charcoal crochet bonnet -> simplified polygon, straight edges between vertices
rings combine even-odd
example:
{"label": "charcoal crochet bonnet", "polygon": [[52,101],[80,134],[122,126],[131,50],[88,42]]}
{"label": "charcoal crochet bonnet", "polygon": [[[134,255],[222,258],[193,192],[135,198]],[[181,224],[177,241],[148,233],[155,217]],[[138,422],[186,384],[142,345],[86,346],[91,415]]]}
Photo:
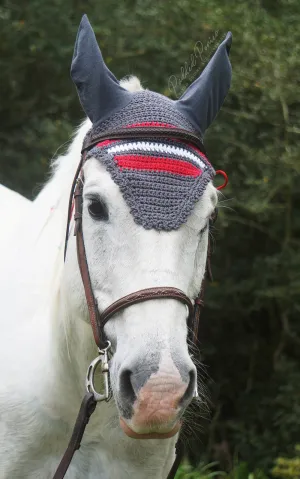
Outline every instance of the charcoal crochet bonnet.
{"label": "charcoal crochet bonnet", "polygon": [[145,137],[137,139],[109,140],[100,142],[87,152],[87,158],[95,157],[104,164],[121,191],[129,207],[135,221],[147,229],[153,228],[166,231],[176,229],[184,223],[215,173],[213,168],[206,157],[199,149],[185,141],[172,138],[147,138],[147,128],[152,127],[163,129],[177,128],[195,134],[202,139],[206,130],[219,111],[229,88],[231,77],[231,67],[228,56],[231,43],[231,33],[227,34],[201,75],[188,89],[179,100],[173,101],[160,94],[145,90],[132,93],[121,87],[118,81],[105,65],[92,28],[85,14],[78,29],[71,70],[71,76],[76,86],[82,106],[92,122],[92,129],[88,134],[93,136],[110,131],[137,127],[145,129]]}

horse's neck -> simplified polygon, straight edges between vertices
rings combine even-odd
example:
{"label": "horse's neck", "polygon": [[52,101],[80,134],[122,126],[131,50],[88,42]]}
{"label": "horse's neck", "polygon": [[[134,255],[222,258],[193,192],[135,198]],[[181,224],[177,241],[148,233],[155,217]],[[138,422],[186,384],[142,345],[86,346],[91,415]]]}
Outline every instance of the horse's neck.
{"label": "horse's neck", "polygon": [[53,371],[53,380],[55,383],[55,393],[60,397],[61,405],[63,402],[68,410],[72,409],[72,417],[78,411],[80,403],[85,392],[85,376],[88,366],[92,360],[98,354],[93,340],[91,328],[87,322],[82,320],[79,312],[69,311],[68,307],[61,290],[59,290],[50,309],[50,321],[51,327],[48,352],[49,356],[49,362]]}

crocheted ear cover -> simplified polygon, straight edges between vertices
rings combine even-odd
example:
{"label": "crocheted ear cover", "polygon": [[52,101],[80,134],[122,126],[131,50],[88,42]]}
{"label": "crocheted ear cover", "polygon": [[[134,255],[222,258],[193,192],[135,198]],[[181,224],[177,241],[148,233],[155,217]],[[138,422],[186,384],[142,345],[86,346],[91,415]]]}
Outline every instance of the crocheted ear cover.
{"label": "crocheted ear cover", "polygon": [[99,143],[87,153],[87,158],[95,157],[105,164],[113,179],[120,188],[124,198],[129,206],[135,221],[147,229],[154,229],[167,231],[179,228],[187,219],[196,202],[202,195],[207,184],[215,174],[214,170],[203,153],[191,145],[173,139],[163,140],[159,139],[119,140],[107,140]]}
{"label": "crocheted ear cover", "polygon": [[173,139],[147,139],[147,127],[170,128],[175,127],[197,135],[201,139],[220,109],[229,88],[231,79],[231,68],[229,57],[231,42],[230,32],[220,45],[204,70],[179,100],[174,101],[160,94],[149,91],[130,92],[121,87],[118,81],[105,64],[91,26],[86,16],[83,16],[78,32],[71,69],[71,76],[76,86],[80,101],[93,126],[87,137],[110,131],[133,127],[145,127],[145,139],[134,140],[106,141],[98,144],[88,152],[87,157],[97,157],[106,167],[115,182],[119,186],[136,222],[146,228],[154,228],[160,230],[173,230],[183,224],[215,173],[204,154],[186,142]]}

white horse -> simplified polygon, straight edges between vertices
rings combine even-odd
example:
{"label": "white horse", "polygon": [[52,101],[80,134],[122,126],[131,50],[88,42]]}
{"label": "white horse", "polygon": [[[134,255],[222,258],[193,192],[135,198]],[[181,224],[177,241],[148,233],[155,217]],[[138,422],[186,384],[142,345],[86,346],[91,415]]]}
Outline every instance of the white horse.
{"label": "white horse", "polygon": [[[15,234],[16,239],[8,249],[1,265],[0,426],[0,479],[51,479],[68,442],[85,388],[84,381],[87,367],[97,354],[89,321],[84,292],[77,261],[75,238],[70,234],[65,264],[63,254],[68,201],[72,180],[79,162],[83,139],[92,125],[87,119],[77,132],[67,154],[58,158],[53,165],[53,176],[28,209]],[[114,399],[99,404],[88,426],[80,449],[75,455],[66,475],[66,479],[144,479],[165,479],[173,463],[180,417],[193,396],[196,372],[187,346],[186,306],[170,298],[137,304],[114,316],[105,326],[105,332],[112,344],[114,354],[109,365]],[[83,231],[94,292],[101,310],[119,298],[140,289],[155,286],[175,286],[194,299],[197,294],[205,271],[208,240],[208,221],[217,203],[217,193],[212,183],[208,183],[182,227],[171,231],[148,230],[136,223],[120,190],[103,164],[93,157],[85,165]],[[109,212],[109,221],[96,222],[88,214],[88,197],[100,194]],[[134,78],[120,84],[129,92],[141,90],[138,79]],[[123,418],[124,404],[134,409],[130,419]]]}
{"label": "white horse", "polygon": [[6,248],[6,244],[13,240],[18,225],[22,218],[27,215],[31,205],[31,201],[27,199],[21,195],[7,188],[0,184],[0,213],[1,221],[3,226],[1,232],[1,240],[0,238],[2,249],[5,250]]}

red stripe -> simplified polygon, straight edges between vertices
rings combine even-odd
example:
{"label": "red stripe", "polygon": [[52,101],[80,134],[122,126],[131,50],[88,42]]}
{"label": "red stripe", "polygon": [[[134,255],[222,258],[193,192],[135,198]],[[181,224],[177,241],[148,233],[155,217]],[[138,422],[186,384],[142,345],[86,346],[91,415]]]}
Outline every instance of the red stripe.
{"label": "red stripe", "polygon": [[103,147],[119,141],[121,140],[106,140],[101,142],[100,142],[95,146],[99,147]]}
{"label": "red stripe", "polygon": [[175,126],[167,123],[155,122],[142,122],[140,123],[136,123],[127,125],[125,128],[144,127],[157,127],[172,128],[176,128]]}
{"label": "red stripe", "polygon": [[184,161],[171,158],[150,156],[136,155],[121,155],[115,156],[115,160],[120,168],[139,170],[158,171],[163,171],[168,172],[179,175],[196,177],[202,175],[202,170],[191,164]]}

